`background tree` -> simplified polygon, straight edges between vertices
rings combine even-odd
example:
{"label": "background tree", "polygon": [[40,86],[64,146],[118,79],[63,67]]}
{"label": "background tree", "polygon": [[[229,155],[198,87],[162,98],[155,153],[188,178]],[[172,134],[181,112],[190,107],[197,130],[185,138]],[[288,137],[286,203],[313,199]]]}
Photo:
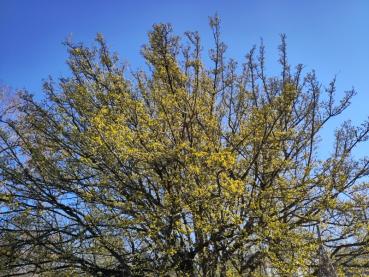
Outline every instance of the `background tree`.
{"label": "background tree", "polygon": [[57,85],[52,79],[44,84],[45,101],[37,101],[27,93],[21,93],[16,106],[17,114],[1,116],[0,177],[0,251],[1,275],[10,276],[32,273],[55,276],[85,275],[90,276],[290,276],[363,274],[369,265],[368,184],[364,181],[369,169],[369,159],[354,159],[351,153],[358,144],[368,139],[369,126],[367,122],[356,128],[346,121],[335,133],[334,150],[327,160],[318,155],[319,133],[328,121],[340,114],[348,107],[354,91],[349,91],[335,104],[335,79],[325,88],[319,83],[314,72],[303,74],[303,66],[298,64],[293,72],[287,60],[285,35],[281,37],[280,54],[281,76],[266,77],[264,45],[251,49],[243,66],[225,58],[226,45],[221,41],[219,17],[209,20],[215,43],[209,55],[213,65],[210,69],[204,65],[199,33],[187,32],[182,40],[173,34],[169,24],[155,24],[142,53],[150,69],[127,74],[115,55],[110,53],[101,35],[97,35],[98,48],[88,48],[81,44],[66,43],[70,56],[68,62],[73,76],[60,79]]}

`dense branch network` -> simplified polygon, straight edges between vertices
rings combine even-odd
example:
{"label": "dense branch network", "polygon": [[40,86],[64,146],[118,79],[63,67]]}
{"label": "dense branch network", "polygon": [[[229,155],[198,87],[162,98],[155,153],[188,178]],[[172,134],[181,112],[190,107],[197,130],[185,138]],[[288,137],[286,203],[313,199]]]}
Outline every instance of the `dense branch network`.
{"label": "dense branch network", "polygon": [[340,276],[365,273],[369,265],[368,185],[364,180],[369,171],[369,159],[356,160],[351,154],[357,145],[368,139],[369,126],[367,122],[356,128],[347,121],[336,131],[333,153],[325,159],[318,155],[319,134],[326,123],[343,112],[349,105],[355,91],[348,91],[339,102],[335,102],[335,79],[325,88],[319,83],[314,72],[303,74],[303,65],[298,65],[293,72],[287,60],[285,35],[281,37],[280,54],[281,76],[266,77],[264,46],[252,48],[242,66],[225,58],[226,45],[221,41],[219,17],[209,20],[216,47],[209,52],[213,68],[205,67],[199,33],[187,32],[182,40],[173,34],[171,25],[155,24],[142,51],[150,70],[133,72],[128,79],[115,54],[111,54],[101,35],[97,36],[97,49],[67,41],[71,77],[60,79],[57,85],[52,79],[44,84],[46,98],[39,102],[27,93],[19,93],[19,99],[2,106],[0,139],[0,276],[16,276],[36,273],[42,276],[190,276]]}

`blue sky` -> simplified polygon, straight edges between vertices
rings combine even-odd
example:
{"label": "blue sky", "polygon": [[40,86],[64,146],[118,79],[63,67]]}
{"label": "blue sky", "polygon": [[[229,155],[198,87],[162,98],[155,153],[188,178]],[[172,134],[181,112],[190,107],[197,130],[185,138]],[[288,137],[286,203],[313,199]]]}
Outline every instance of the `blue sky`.
{"label": "blue sky", "polygon": [[298,0],[212,1],[163,1],[63,0],[0,0],[0,81],[16,89],[24,88],[37,95],[41,95],[41,81],[50,75],[56,78],[68,74],[65,61],[67,54],[62,42],[68,35],[72,35],[73,40],[91,44],[97,32],[103,33],[112,50],[118,52],[122,59],[129,62],[134,69],[143,66],[143,61],[139,53],[140,48],[146,41],[146,36],[153,23],[162,22],[169,22],[173,24],[175,32],[180,34],[187,30],[199,30],[206,48],[211,47],[211,36],[208,26],[208,16],[218,13],[221,17],[223,38],[228,45],[227,56],[241,61],[248,50],[262,38],[266,46],[268,61],[267,65],[271,72],[275,71],[279,33],[287,33],[289,58],[291,64],[302,63],[309,69],[315,69],[320,80],[326,84],[337,73],[339,91],[355,87],[358,92],[350,109],[341,118],[351,118],[355,123],[365,119],[369,113],[368,105],[369,95],[369,1],[365,0],[344,1],[340,0]]}

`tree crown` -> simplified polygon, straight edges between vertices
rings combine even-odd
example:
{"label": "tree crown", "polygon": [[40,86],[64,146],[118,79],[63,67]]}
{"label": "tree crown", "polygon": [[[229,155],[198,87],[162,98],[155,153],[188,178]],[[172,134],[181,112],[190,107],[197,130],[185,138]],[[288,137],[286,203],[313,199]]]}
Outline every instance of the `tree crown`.
{"label": "tree crown", "polygon": [[68,62],[72,76],[60,79],[57,85],[53,80],[45,82],[46,100],[37,102],[29,93],[23,93],[14,107],[17,111],[16,115],[1,117],[0,144],[0,266],[8,276],[33,272],[45,274],[76,274],[114,276],[279,276],[363,273],[368,265],[368,184],[362,180],[368,173],[369,159],[355,160],[350,153],[358,144],[368,139],[368,122],[357,128],[346,122],[335,133],[334,151],[328,159],[321,159],[317,153],[319,133],[326,123],[346,110],[355,92],[350,89],[340,101],[335,101],[335,78],[326,88],[318,81],[314,71],[304,75],[302,64],[292,70],[287,59],[285,35],[281,36],[280,54],[281,76],[267,77],[265,71],[265,47],[250,49],[242,66],[225,58],[226,45],[221,41],[219,17],[209,20],[215,44],[209,55],[214,65],[209,69],[203,63],[200,37],[197,32],[186,32],[183,40],[174,35],[169,24],[155,24],[141,53],[149,65],[149,70],[134,72],[128,78],[116,55],[112,56],[101,34],[96,39],[98,47],[90,48],[67,41],[66,45],[70,55]]}

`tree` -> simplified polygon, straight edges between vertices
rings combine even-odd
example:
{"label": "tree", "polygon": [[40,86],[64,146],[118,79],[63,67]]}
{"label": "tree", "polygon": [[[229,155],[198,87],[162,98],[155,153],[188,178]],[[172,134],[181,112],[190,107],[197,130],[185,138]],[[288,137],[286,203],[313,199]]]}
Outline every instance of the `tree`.
{"label": "tree", "polygon": [[364,274],[369,265],[368,184],[365,179],[369,172],[369,159],[354,159],[352,152],[358,144],[368,140],[369,122],[355,128],[348,120],[336,131],[332,156],[323,159],[318,152],[319,134],[325,124],[348,108],[355,91],[351,90],[336,104],[335,79],[324,88],[312,72],[304,74],[303,65],[297,65],[293,72],[288,62],[286,52],[286,36],[281,36],[280,54],[281,76],[266,77],[264,45],[251,49],[241,67],[233,60],[225,59],[226,45],[221,41],[219,17],[209,20],[216,47],[209,52],[213,66],[209,69],[204,65],[199,33],[187,32],[182,40],[173,34],[171,25],[155,24],[142,53],[150,69],[128,74],[115,55],[111,54],[102,36],[97,36],[98,47],[90,48],[67,41],[71,76],[56,83],[51,79],[44,84],[46,98],[39,102],[26,92],[21,93],[15,105],[16,115],[3,114],[1,118],[0,175],[0,252],[1,274],[8,276],[36,273],[47,276],[181,276],[340,276],[352,274]]}

